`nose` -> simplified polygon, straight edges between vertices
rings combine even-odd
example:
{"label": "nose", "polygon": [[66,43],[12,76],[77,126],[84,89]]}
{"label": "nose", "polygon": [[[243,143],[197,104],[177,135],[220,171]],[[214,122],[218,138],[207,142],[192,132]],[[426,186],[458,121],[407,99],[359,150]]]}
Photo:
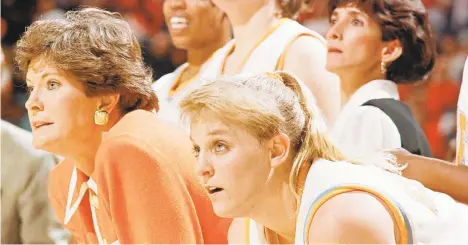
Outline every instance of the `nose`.
{"label": "nose", "polygon": [[186,0],[167,0],[165,1],[171,9],[175,9],[182,8],[184,7],[185,3]]}
{"label": "nose", "polygon": [[342,40],[343,36],[343,25],[339,22],[334,23],[336,24],[331,25],[331,26],[328,31],[326,35],[326,39],[329,40]]}
{"label": "nose", "polygon": [[43,110],[43,103],[41,99],[40,98],[39,90],[33,90],[30,94],[29,98],[28,99],[25,104],[26,109],[28,110],[28,113],[30,117],[36,115],[38,112]]}
{"label": "nose", "polygon": [[206,184],[207,179],[208,179],[212,177],[214,173],[214,170],[212,162],[208,154],[205,154],[200,152],[198,159],[196,168],[196,172],[199,177],[202,177]]}

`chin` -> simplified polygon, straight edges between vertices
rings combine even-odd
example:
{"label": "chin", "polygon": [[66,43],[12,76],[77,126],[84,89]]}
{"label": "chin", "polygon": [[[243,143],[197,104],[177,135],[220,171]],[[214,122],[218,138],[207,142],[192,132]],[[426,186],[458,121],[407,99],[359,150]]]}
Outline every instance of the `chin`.
{"label": "chin", "polygon": [[231,204],[227,203],[213,203],[213,209],[216,215],[222,218],[229,218],[231,219],[240,217],[244,217],[246,214],[243,212],[241,210],[237,204],[237,207],[236,207]]}
{"label": "chin", "polygon": [[188,49],[190,42],[190,38],[186,36],[173,36],[172,39],[173,44],[177,49],[186,50]]}
{"label": "chin", "polygon": [[225,218],[235,218],[240,217],[235,215],[229,210],[225,209],[225,207],[221,207],[213,205],[214,212],[218,217]]}
{"label": "chin", "polygon": [[33,147],[37,149],[46,151],[50,153],[57,154],[59,153],[57,149],[59,145],[61,145],[56,137],[52,137],[48,135],[33,135],[33,139],[32,143]]}
{"label": "chin", "polygon": [[46,151],[51,152],[51,145],[53,145],[53,143],[49,140],[46,138],[38,136],[34,136],[33,139],[32,143],[33,147],[37,149]]}
{"label": "chin", "polygon": [[328,61],[325,68],[330,72],[335,74],[339,76],[341,72],[342,73],[343,72],[343,68],[344,68],[341,64],[337,64],[329,62]]}

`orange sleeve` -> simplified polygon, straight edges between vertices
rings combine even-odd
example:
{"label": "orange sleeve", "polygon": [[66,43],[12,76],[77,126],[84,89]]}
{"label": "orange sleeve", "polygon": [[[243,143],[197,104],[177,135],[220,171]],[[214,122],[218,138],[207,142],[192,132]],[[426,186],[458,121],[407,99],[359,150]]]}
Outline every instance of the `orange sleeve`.
{"label": "orange sleeve", "polygon": [[155,156],[149,154],[148,146],[141,142],[137,142],[129,137],[121,136],[116,138],[110,139],[101,145],[96,160],[95,173],[99,196],[111,218],[113,222],[113,228],[121,244],[166,243],[202,243],[199,238],[201,234],[197,219],[196,212],[191,203],[190,197],[183,180],[176,171],[175,162],[170,162],[171,156],[163,157],[160,162]]}

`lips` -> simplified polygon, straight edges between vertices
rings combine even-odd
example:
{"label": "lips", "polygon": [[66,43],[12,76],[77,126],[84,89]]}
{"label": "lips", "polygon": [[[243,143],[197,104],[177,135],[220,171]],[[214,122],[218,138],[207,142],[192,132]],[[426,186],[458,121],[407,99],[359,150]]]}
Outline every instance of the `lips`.
{"label": "lips", "polygon": [[215,194],[224,190],[223,188],[211,186],[206,186],[205,188],[209,194]]}
{"label": "lips", "polygon": [[328,53],[342,53],[342,51],[340,49],[332,47],[329,47],[328,49]]}
{"label": "lips", "polygon": [[52,122],[42,121],[36,121],[32,123],[32,127],[35,129],[39,129],[39,128],[53,124]]}

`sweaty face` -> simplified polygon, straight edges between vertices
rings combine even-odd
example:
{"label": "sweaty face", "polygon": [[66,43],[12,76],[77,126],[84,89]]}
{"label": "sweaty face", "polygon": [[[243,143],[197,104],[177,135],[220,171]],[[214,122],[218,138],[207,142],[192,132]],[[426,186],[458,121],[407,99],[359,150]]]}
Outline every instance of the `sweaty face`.
{"label": "sweaty face", "polygon": [[330,16],[330,28],[326,36],[328,44],[327,63],[327,69],[341,76],[355,72],[364,72],[374,71],[374,69],[380,69],[381,55],[383,47],[382,35],[380,27],[371,17],[362,10],[352,5],[343,5],[335,9]]}
{"label": "sweaty face", "polygon": [[163,9],[166,25],[167,25],[174,44],[177,48],[184,49],[200,47],[215,40],[223,32],[222,28],[224,28],[222,23],[223,19],[223,13],[209,0],[164,0]]}
{"label": "sweaty face", "polygon": [[266,187],[266,183],[270,170],[270,165],[269,150],[266,144],[261,144],[258,139],[251,135],[241,128],[228,125],[216,120],[206,120],[204,118],[203,122],[199,121],[192,122],[191,127],[191,136],[194,146],[194,151],[198,159],[197,168],[197,173],[202,179],[213,205],[215,213],[221,217],[227,217],[231,218],[247,216],[251,210],[255,208],[256,203],[264,198]]}
{"label": "sweaty face", "polygon": [[98,106],[97,100],[86,96],[84,86],[73,74],[60,70],[56,69],[52,63],[40,58],[32,59],[26,77],[27,84],[30,94],[26,104],[33,134],[33,143],[34,147],[62,155],[78,144],[85,144],[101,134],[94,123],[94,113]]}

